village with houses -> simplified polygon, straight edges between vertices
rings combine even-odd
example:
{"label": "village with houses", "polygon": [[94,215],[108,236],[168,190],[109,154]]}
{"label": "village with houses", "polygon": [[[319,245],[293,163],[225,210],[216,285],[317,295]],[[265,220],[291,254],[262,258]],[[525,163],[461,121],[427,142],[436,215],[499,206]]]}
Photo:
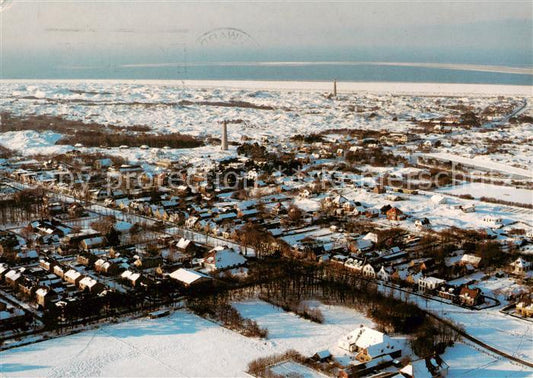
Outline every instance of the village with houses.
{"label": "village with houses", "polygon": [[[82,98],[70,117],[48,111],[57,87],[21,87],[7,89],[16,100],[2,116],[0,174],[0,345],[6,352],[39,341],[48,342],[81,330],[137,320],[153,323],[180,313],[206,319],[249,339],[270,340],[277,330],[259,310],[274,316],[292,316],[315,327],[334,325],[340,307],[364,314],[364,321],[344,324],[315,345],[312,340],[275,350],[246,359],[247,373],[257,376],[414,377],[443,377],[454,367],[454,348],[471,347],[529,374],[533,365],[533,240],[531,158],[532,99],[515,96],[471,97],[386,95],[305,94],[310,100],[297,100],[297,94],[271,91],[225,91],[200,100],[201,90],[188,89],[197,99],[181,104],[189,111],[165,137],[164,109],[150,129],[137,125],[146,123],[137,104],[117,104],[90,118],[81,119],[90,101],[83,90],[70,94]],[[117,124],[126,106],[136,124],[98,133],[97,124]],[[210,127],[208,134],[186,127],[196,115],[200,127]],[[479,327],[488,318],[484,330],[490,333],[493,322],[502,329],[487,336]]]}

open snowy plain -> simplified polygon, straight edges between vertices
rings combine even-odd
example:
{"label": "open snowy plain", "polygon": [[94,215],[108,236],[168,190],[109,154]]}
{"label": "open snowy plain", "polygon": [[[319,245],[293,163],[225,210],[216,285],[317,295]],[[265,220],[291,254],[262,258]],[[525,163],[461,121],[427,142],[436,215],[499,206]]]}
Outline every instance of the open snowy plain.
{"label": "open snowy plain", "polygon": [[[372,326],[372,322],[356,311],[347,308],[318,305],[326,319],[325,324],[316,324],[280,310],[262,301],[250,301],[233,304],[243,315],[255,320],[263,327],[269,328],[269,337],[265,340],[245,337],[183,310],[178,310],[168,317],[157,319],[144,318],[113,325],[2,352],[0,367],[3,376],[10,377],[44,376],[51,377],[86,376],[119,376],[123,377],[144,376],[220,377],[246,376],[247,364],[254,359],[284,352],[291,348],[307,355],[329,348],[334,353],[339,352],[336,343],[340,337],[361,325]],[[472,346],[460,343],[447,350],[444,358],[450,366],[449,377],[528,377],[533,371],[481,352]]]}

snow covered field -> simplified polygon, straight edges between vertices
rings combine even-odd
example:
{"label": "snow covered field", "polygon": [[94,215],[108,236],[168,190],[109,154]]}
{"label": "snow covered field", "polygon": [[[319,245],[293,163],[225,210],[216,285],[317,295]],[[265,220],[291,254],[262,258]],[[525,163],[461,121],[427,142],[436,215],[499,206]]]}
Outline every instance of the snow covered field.
{"label": "snow covered field", "polygon": [[[246,376],[245,371],[249,362],[257,358],[282,353],[289,349],[295,349],[307,356],[323,349],[330,349],[334,354],[339,352],[335,345],[340,337],[361,325],[372,326],[372,322],[360,314],[348,308],[328,306],[314,302],[309,304],[319,307],[326,319],[325,324],[316,324],[280,310],[262,301],[249,301],[233,304],[243,315],[257,321],[261,326],[269,329],[268,340],[247,338],[183,310],[177,311],[168,317],[156,319],[143,318],[80,333],[2,352],[0,363],[0,374],[7,377],[47,376],[52,377],[79,376],[168,376],[215,377]],[[444,359],[450,366],[450,377],[530,377],[533,371],[481,352],[473,347],[459,343],[445,352]],[[500,323],[493,337],[501,339],[509,338],[509,349],[516,349],[517,338],[507,337],[514,334],[514,329],[500,330],[507,326],[495,318],[495,324]],[[527,346],[527,336],[521,344],[525,354],[532,352]]]}
{"label": "snow covered field", "polygon": [[320,305],[326,319],[326,324],[316,324],[280,310],[263,301],[241,302],[235,305],[244,316],[257,320],[260,325],[268,328],[270,333],[268,340],[247,338],[183,310],[177,311],[168,317],[157,319],[139,319],[76,334],[2,352],[0,371],[4,376],[45,376],[54,377],[77,376],[198,376],[220,377],[225,376],[243,376],[249,362],[257,358],[282,353],[288,349],[295,349],[307,355],[336,344],[337,340],[346,333],[363,324],[371,326],[371,322],[359,313],[346,308]]}
{"label": "snow covered field", "polygon": [[494,161],[486,156],[477,156],[473,158],[469,158],[448,153],[433,153],[429,154],[425,154],[426,157],[441,159],[463,164],[467,166],[472,166],[481,168],[485,170],[490,170],[497,171],[511,175],[529,178],[533,177],[533,171],[530,169],[524,169],[515,167],[508,164],[500,163]]}
{"label": "snow covered field", "polygon": [[501,186],[483,183],[466,183],[449,187],[445,187],[438,190],[439,192],[460,195],[469,194],[478,199],[481,197],[488,197],[511,202],[516,202],[526,204],[533,204],[533,191],[526,189],[514,188],[516,187]]}
{"label": "snow covered field", "polygon": [[[474,337],[499,350],[523,359],[527,361],[533,362],[533,323],[504,314],[499,311],[502,306],[494,308],[481,310],[471,310],[440,302],[428,300],[418,296],[410,295],[408,300],[418,305],[420,308],[428,310],[440,317],[449,319],[463,327],[467,333]],[[395,295],[400,295],[397,291]]]}
{"label": "snow covered field", "polygon": [[[405,200],[397,201],[384,200],[380,195],[361,189],[346,188],[341,193],[348,199],[361,202],[364,206],[379,208],[387,203],[414,217],[408,222],[402,222],[401,225],[416,231],[414,219],[428,218],[433,230],[441,230],[452,226],[475,229],[491,227],[492,226],[483,220],[486,216],[496,216],[502,218],[503,226],[514,223],[519,227],[528,230],[532,229],[531,220],[531,210],[511,207],[472,200],[467,200],[447,196],[445,204],[437,204],[432,201],[430,192],[416,195],[404,196]],[[470,213],[466,213],[455,207],[461,205],[466,205],[474,203],[477,211]],[[384,219],[379,221],[386,227],[396,223]]]}
{"label": "snow covered field", "polygon": [[55,145],[58,140],[61,139],[62,135],[51,131],[39,132],[31,130],[25,131],[13,131],[0,133],[0,144],[10,149],[20,151],[23,155],[45,154],[59,154],[67,152],[73,149],[73,146],[63,145]]}
{"label": "snow covered field", "polygon": [[509,362],[500,357],[496,357],[480,351],[479,349],[473,346],[460,343],[456,343],[452,348],[448,348],[442,357],[446,361],[449,366],[448,377],[476,377],[480,378],[495,377],[531,377],[533,374],[533,370]]}

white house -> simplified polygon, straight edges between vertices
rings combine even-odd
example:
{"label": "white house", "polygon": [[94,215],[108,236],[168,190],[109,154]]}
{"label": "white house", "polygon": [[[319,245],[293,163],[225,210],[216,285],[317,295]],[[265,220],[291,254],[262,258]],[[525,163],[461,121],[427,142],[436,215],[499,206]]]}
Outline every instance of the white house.
{"label": "white house", "polygon": [[63,277],[66,282],[77,285],[79,281],[83,278],[81,274],[77,271],[73,269],[69,269],[64,275],[64,277]]}
{"label": "white house", "polygon": [[346,267],[352,269],[356,271],[361,272],[363,268],[364,265],[362,261],[361,260],[357,260],[352,258],[347,258],[344,264],[345,266]]}
{"label": "white house", "polygon": [[380,269],[377,274],[377,278],[383,281],[389,281],[391,277],[391,272],[383,266]]}
{"label": "white house", "polygon": [[359,361],[363,361],[367,362],[378,357],[386,355],[392,355],[393,357],[397,357],[401,355],[401,349],[398,343],[383,333],[367,327],[361,326],[343,337],[339,340],[338,345],[341,348],[352,353],[357,353],[356,357]]}
{"label": "white house", "polygon": [[363,266],[362,272],[364,276],[374,278],[376,277],[376,273],[374,268],[368,263]]}
{"label": "white house", "polygon": [[434,277],[421,277],[418,281],[418,287],[420,291],[433,290],[438,289],[436,288],[443,284],[447,281]]}
{"label": "white house", "polygon": [[129,282],[132,286],[137,286],[140,281],[141,275],[140,273],[136,273],[129,270],[125,270],[121,275],[120,277],[125,280]]}
{"label": "white house", "polygon": [[510,264],[514,274],[523,274],[527,272],[530,268],[531,264],[523,259],[522,257],[518,257],[515,261]]}

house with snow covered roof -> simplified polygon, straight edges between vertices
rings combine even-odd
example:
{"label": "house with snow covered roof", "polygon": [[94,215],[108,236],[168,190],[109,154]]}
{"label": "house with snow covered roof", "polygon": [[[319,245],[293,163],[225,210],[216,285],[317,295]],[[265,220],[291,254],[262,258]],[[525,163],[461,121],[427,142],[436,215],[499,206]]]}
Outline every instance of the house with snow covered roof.
{"label": "house with snow covered roof", "polygon": [[360,205],[359,206],[355,206],[352,212],[352,215],[357,216],[364,215],[366,210],[366,208],[364,206]]}
{"label": "house with snow covered roof", "polygon": [[374,243],[371,240],[363,238],[361,239],[356,240],[355,244],[355,248],[357,252],[361,253],[369,250],[373,247]]}
{"label": "house with snow covered roof", "polygon": [[52,301],[56,296],[54,291],[51,289],[47,287],[39,287],[35,292],[35,299],[38,305],[42,307],[42,308],[46,308]]}
{"label": "house with snow covered roof", "polygon": [[370,232],[363,237],[364,240],[368,240],[375,244],[378,243],[378,235],[376,233]]}
{"label": "house with snow covered roof", "polygon": [[15,288],[17,287],[19,281],[22,279],[23,273],[25,270],[25,268],[20,268],[18,269],[14,269],[10,270],[5,274],[4,279],[6,283],[7,284],[12,287]]}
{"label": "house with snow covered roof", "polygon": [[88,276],[86,276],[80,280],[78,286],[80,290],[85,291],[85,290],[90,292],[91,293],[95,293],[97,294],[103,291],[104,287],[104,285],[96,280]]}
{"label": "house with snow covered roof", "polygon": [[522,275],[526,273],[530,268],[531,267],[531,263],[530,263],[522,258],[523,257],[519,257],[509,265],[512,269],[512,272],[515,274]]}
{"label": "house with snow covered roof", "polygon": [[379,270],[376,275],[376,276],[379,280],[386,281],[386,282],[391,280],[392,270],[391,268],[386,268],[383,264]]}
{"label": "house with snow covered roof", "polygon": [[131,223],[123,221],[117,221],[113,226],[114,230],[121,234],[125,234],[129,232],[133,226]]}
{"label": "house with snow covered roof", "polygon": [[0,283],[4,278],[4,277],[10,270],[10,268],[8,264],[4,263],[0,263]]}
{"label": "house with snow covered roof", "polygon": [[193,241],[182,237],[176,244],[176,247],[180,252],[185,253],[192,253],[196,250],[196,246]]}
{"label": "house with snow covered roof", "polygon": [[465,213],[472,213],[476,211],[475,206],[472,202],[472,204],[468,204],[460,206],[460,209]]}
{"label": "house with snow covered roof", "polygon": [[371,264],[368,263],[364,265],[362,269],[362,273],[365,277],[374,278],[376,277],[376,272],[374,268]]}
{"label": "house with snow covered roof", "polygon": [[246,258],[232,249],[227,247],[223,247],[219,246],[209,251],[203,262],[205,268],[209,271],[216,271],[233,268],[244,265],[246,262]]}
{"label": "house with snow covered roof", "polygon": [[400,371],[399,377],[406,378],[422,378],[443,377],[447,376],[449,367],[440,356],[436,355],[425,358],[416,360],[415,360],[403,367]]}
{"label": "house with snow covered roof", "polygon": [[457,264],[461,266],[465,266],[469,265],[476,269],[480,266],[481,262],[481,257],[470,254],[464,254],[461,258]]}
{"label": "house with snow covered roof", "polygon": [[205,274],[190,269],[180,268],[170,274],[169,277],[174,280],[180,283],[186,287],[196,286],[209,283],[212,281],[211,277]]}
{"label": "house with snow covered roof", "polygon": [[428,218],[423,218],[421,219],[416,219],[414,223],[416,228],[420,230],[422,230],[430,228],[430,222]]}
{"label": "house with snow covered roof", "polygon": [[125,270],[120,276],[121,279],[126,282],[133,287],[136,287],[142,284],[143,278],[141,274],[141,273],[130,271],[132,270]]}
{"label": "house with snow covered roof", "polygon": [[96,237],[84,239],[81,241],[79,245],[81,249],[87,250],[104,246],[106,243],[105,237],[98,236]]}
{"label": "house with snow covered roof", "polygon": [[418,285],[418,289],[421,291],[427,291],[436,290],[438,287],[446,282],[445,280],[429,276],[431,277],[423,277],[419,278],[417,283]]}
{"label": "house with snow covered roof", "polygon": [[484,303],[484,297],[481,289],[477,288],[471,289],[467,285],[463,285],[460,289],[458,298],[460,303],[467,306],[473,306]]}
{"label": "house with snow covered roof", "polygon": [[361,362],[368,362],[385,355],[389,355],[394,358],[401,356],[401,348],[398,342],[381,332],[364,326],[361,326],[341,338],[338,343],[339,347],[351,353],[356,353],[356,359]]}
{"label": "house with snow covered roof", "polygon": [[73,269],[69,269],[64,275],[63,278],[65,281],[71,284],[78,286],[80,281],[83,277],[83,275],[77,271]]}
{"label": "house with snow covered roof", "polygon": [[96,272],[102,273],[108,275],[117,275],[120,269],[118,264],[113,261],[106,260],[106,259],[101,258],[97,260],[96,260],[94,264],[94,268]]}

